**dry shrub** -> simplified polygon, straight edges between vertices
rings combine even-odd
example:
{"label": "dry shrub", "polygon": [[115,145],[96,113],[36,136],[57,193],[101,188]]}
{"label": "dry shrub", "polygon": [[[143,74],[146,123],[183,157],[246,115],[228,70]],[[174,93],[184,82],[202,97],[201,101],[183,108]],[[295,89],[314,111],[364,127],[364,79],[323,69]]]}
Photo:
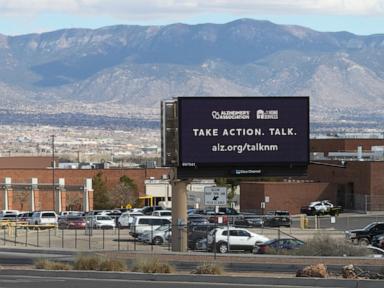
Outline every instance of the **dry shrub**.
{"label": "dry shrub", "polygon": [[116,259],[112,259],[108,258],[103,260],[100,264],[99,270],[102,271],[114,271],[119,272],[126,271],[127,269],[126,265],[123,261]]}
{"label": "dry shrub", "polygon": [[190,273],[195,274],[206,274],[217,275],[221,275],[223,272],[223,267],[215,263],[205,262],[204,263],[196,267],[197,268]]}
{"label": "dry shrub", "polygon": [[77,270],[100,270],[100,265],[103,259],[101,258],[103,257],[92,255],[79,255],[76,259],[74,263],[74,269]]}
{"label": "dry shrub", "polygon": [[68,263],[52,261],[45,259],[39,259],[34,262],[36,270],[37,269],[54,270],[70,270],[73,268]]}
{"label": "dry shrub", "polygon": [[353,244],[343,239],[335,239],[327,235],[317,234],[311,239],[305,242],[305,244],[301,247],[299,249],[291,250],[289,254],[293,255],[304,256],[365,256],[369,254],[369,250],[365,247],[353,245]]}
{"label": "dry shrub", "polygon": [[85,270],[106,271],[127,271],[126,266],[124,262],[120,260],[105,257],[96,255],[79,255],[76,259],[74,265],[74,269],[77,270]]}
{"label": "dry shrub", "polygon": [[154,273],[170,273],[174,270],[172,266],[167,263],[163,262],[162,262],[157,258],[144,258],[135,261],[134,266],[132,272]]}

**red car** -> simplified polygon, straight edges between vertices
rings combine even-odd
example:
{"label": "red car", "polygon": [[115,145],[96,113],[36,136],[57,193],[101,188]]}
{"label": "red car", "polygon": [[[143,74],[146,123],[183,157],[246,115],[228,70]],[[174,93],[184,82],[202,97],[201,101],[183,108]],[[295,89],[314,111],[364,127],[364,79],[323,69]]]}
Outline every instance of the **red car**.
{"label": "red car", "polygon": [[60,218],[58,222],[58,228],[61,229],[85,229],[86,225],[86,222],[84,218],[80,216],[72,215],[68,215],[68,216]]}

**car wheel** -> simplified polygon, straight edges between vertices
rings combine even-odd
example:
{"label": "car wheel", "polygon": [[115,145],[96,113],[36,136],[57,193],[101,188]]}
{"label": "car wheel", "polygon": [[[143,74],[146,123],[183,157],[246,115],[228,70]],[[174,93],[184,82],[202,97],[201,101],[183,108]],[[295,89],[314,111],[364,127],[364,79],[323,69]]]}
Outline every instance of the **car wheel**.
{"label": "car wheel", "polygon": [[228,252],[228,246],[226,242],[222,242],[218,244],[218,249],[217,247],[218,252],[224,254]]}
{"label": "car wheel", "polygon": [[157,236],[157,237],[154,238],[152,242],[154,245],[161,245],[163,243],[163,239],[162,238]]}
{"label": "car wheel", "polygon": [[360,244],[358,245],[366,246],[370,244],[369,240],[366,238],[361,238],[363,239],[359,239],[358,243]]}

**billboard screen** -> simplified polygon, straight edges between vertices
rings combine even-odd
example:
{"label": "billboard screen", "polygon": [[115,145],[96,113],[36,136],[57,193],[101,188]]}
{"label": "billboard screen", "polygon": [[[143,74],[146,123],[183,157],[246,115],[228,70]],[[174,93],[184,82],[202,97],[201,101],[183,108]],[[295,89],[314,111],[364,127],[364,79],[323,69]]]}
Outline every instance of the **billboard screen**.
{"label": "billboard screen", "polygon": [[178,97],[179,130],[179,167],[190,168],[223,166],[240,167],[254,166],[307,165],[309,161],[309,97]]}

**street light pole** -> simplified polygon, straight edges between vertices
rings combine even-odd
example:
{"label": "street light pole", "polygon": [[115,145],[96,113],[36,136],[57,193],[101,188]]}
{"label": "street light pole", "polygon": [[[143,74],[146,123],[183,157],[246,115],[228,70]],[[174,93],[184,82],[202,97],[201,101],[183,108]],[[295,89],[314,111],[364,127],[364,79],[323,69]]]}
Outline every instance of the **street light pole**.
{"label": "street light pole", "polygon": [[51,135],[52,141],[52,187],[53,195],[55,195],[55,141],[54,143],[55,139],[55,135]]}

